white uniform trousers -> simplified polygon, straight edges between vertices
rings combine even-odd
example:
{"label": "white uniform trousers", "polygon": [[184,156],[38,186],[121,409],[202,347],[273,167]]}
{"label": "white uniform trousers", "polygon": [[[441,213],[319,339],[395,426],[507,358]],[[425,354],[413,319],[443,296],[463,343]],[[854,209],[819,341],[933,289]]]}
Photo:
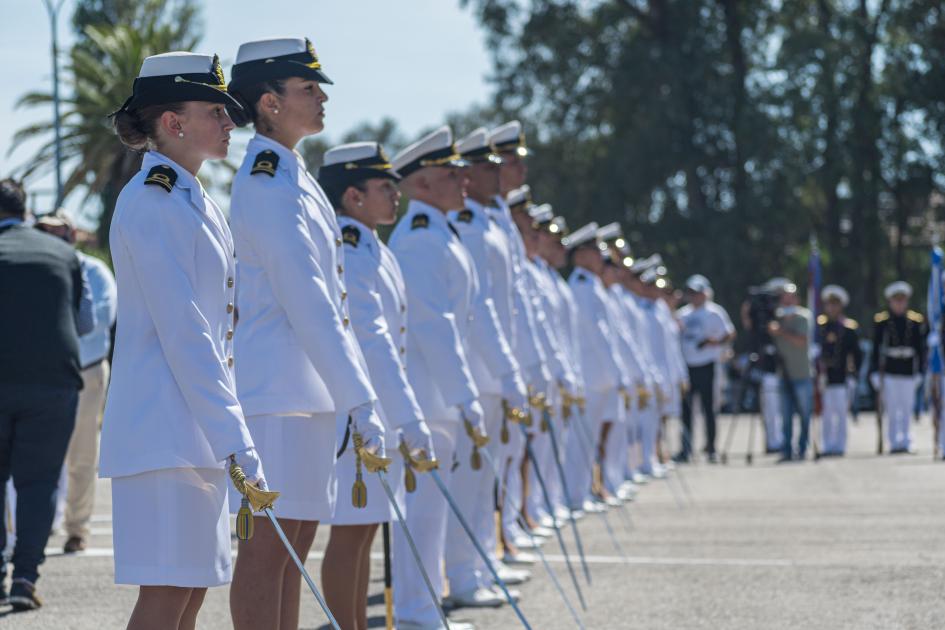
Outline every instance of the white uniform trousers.
{"label": "white uniform trousers", "polygon": [[500,498],[500,506],[502,517],[502,529],[504,538],[508,541],[523,533],[518,523],[518,519],[523,499],[523,490],[521,472],[521,465],[525,456],[525,439],[520,424],[510,423],[508,425],[510,439],[508,443],[500,447],[500,468],[502,472],[507,498]]}
{"label": "white uniform trousers", "polygon": [[641,464],[638,470],[641,474],[650,475],[653,471],[653,466],[656,456],[656,446],[659,434],[660,419],[659,410],[656,405],[651,403],[644,409],[639,411],[641,451]]}
{"label": "white uniform trousers", "polygon": [[911,448],[911,418],[915,400],[915,393],[917,384],[915,376],[903,376],[886,374],[883,379],[883,412],[887,430],[888,448],[892,450],[905,450]]}
{"label": "white uniform trousers", "polygon": [[766,450],[779,451],[783,443],[783,425],[781,409],[780,377],[776,374],[764,373],[761,385],[761,408],[766,430]]}
{"label": "white uniform trousers", "polygon": [[[563,495],[560,481],[560,477],[555,464],[552,440],[548,431],[542,431],[542,417],[536,417],[535,433],[531,443],[533,451],[553,509],[562,504],[560,499]],[[530,461],[528,470],[529,474],[529,483],[528,512],[531,517],[538,520],[551,516],[548,512],[547,504],[539,482],[534,464]],[[561,434],[560,403],[560,395],[556,391],[548,398],[551,406],[548,421],[552,422],[557,435]]]}
{"label": "white uniform trousers", "polygon": [[98,434],[103,412],[109,374],[109,362],[104,360],[82,370],[83,389],[80,391],[75,426],[68,449],[66,458],[67,482],[64,526],[67,536],[86,538],[89,534],[89,524],[94,504],[96,472],[98,457]]}
{"label": "white uniform trousers", "polygon": [[[449,506],[429,474],[417,474],[417,489],[406,496],[406,521],[418,550],[425,569],[430,578],[438,599],[442,599],[445,578],[443,566],[446,539],[447,519]],[[399,522],[393,526],[393,568],[394,613],[396,620],[435,625],[439,623],[439,615],[431,600]],[[459,434],[463,430],[459,422],[427,420],[437,458],[441,463],[438,473],[448,488],[452,474],[452,464]],[[463,541],[451,541],[452,545]]]}
{"label": "white uniform trousers", "polygon": [[[495,476],[490,464],[484,456],[480,470],[474,470],[471,465],[472,442],[466,434],[464,429],[460,429],[456,447],[456,460],[458,464],[453,473],[450,483],[450,491],[478,540],[486,550],[495,548],[494,492]],[[487,579],[483,572],[487,570],[456,516],[450,512],[447,519],[447,539],[451,544],[446,547],[446,571],[451,593],[467,593],[480,586],[491,584],[491,579]],[[483,395],[479,398],[484,410],[484,420],[490,441],[486,448],[494,461],[498,450],[492,445],[499,442],[502,414],[501,396]]]}
{"label": "white uniform trousers", "polygon": [[[628,413],[622,406],[619,418],[609,432],[604,454],[604,460],[601,465],[603,483],[609,493],[615,495],[626,478],[627,459],[629,450],[627,424]],[[633,398],[631,398],[631,409],[633,406]]]}
{"label": "white uniform trousers", "polygon": [[847,437],[847,413],[849,406],[849,391],[846,384],[829,384],[822,393],[822,453],[827,454],[841,454],[845,452]]}

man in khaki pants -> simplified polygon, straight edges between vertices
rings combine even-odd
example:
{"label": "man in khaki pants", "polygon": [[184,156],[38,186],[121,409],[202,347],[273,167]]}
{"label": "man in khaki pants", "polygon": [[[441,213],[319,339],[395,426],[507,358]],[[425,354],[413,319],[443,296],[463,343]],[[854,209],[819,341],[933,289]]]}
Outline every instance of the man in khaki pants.
{"label": "man in khaki pants", "polygon": [[[64,526],[68,537],[63,550],[70,554],[85,549],[93,506],[98,452],[98,435],[109,377],[109,355],[111,343],[111,328],[116,319],[117,299],[115,279],[109,267],[99,259],[77,251],[78,258],[91,291],[96,324],[93,330],[79,338],[79,351],[83,387],[79,394],[75,425],[66,456],[67,491]],[[75,229],[65,217],[53,215],[41,218],[36,227],[71,243],[75,243]]]}

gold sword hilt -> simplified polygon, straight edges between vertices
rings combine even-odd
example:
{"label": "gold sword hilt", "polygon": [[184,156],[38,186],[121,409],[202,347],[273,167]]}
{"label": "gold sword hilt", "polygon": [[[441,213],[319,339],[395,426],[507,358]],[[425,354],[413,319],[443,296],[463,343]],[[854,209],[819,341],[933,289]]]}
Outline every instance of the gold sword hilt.
{"label": "gold sword hilt", "polygon": [[374,473],[380,471],[386,472],[392,460],[388,458],[381,457],[372,452],[365,449],[363,437],[359,432],[353,432],[352,437],[355,457],[356,475],[352,490],[352,505],[357,508],[364,508],[367,504],[367,489],[363,479],[362,465],[370,472]]}
{"label": "gold sword hilt", "polygon": [[229,476],[236,490],[242,495],[241,504],[236,520],[236,532],[238,540],[250,540],[254,532],[254,522],[253,513],[272,508],[275,501],[281,494],[276,491],[262,490],[252,483],[248,481],[242,468],[237,464],[234,456],[230,456]]}

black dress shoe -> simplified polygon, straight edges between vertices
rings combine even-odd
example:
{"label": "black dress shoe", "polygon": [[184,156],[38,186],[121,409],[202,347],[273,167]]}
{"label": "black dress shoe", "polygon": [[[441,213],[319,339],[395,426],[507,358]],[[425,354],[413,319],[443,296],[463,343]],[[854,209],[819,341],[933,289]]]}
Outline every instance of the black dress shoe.
{"label": "black dress shoe", "polygon": [[672,457],[672,461],[676,463],[689,463],[690,457],[687,453],[680,452]]}
{"label": "black dress shoe", "polygon": [[64,545],[64,553],[69,554],[86,550],[86,542],[84,538],[77,536],[70,536]]}
{"label": "black dress shoe", "polygon": [[36,588],[34,584],[26,579],[19,578],[14,579],[8,600],[14,611],[23,611],[36,610],[42,606],[42,601],[36,594]]}
{"label": "black dress shoe", "polygon": [[719,460],[718,456],[715,452],[711,452],[707,454],[707,459],[708,463],[713,464],[717,464]]}

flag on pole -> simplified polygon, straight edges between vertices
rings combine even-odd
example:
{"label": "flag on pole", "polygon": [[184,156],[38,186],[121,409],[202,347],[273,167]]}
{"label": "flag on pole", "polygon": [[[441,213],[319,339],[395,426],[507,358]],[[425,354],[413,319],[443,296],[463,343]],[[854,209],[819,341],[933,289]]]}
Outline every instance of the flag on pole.
{"label": "flag on pole", "polygon": [[929,330],[927,342],[929,347],[929,370],[931,374],[942,374],[945,369],[943,362],[941,343],[941,331],[945,297],[943,293],[943,251],[939,246],[933,246],[931,253],[931,270],[928,287],[927,300],[927,312],[929,320]]}

